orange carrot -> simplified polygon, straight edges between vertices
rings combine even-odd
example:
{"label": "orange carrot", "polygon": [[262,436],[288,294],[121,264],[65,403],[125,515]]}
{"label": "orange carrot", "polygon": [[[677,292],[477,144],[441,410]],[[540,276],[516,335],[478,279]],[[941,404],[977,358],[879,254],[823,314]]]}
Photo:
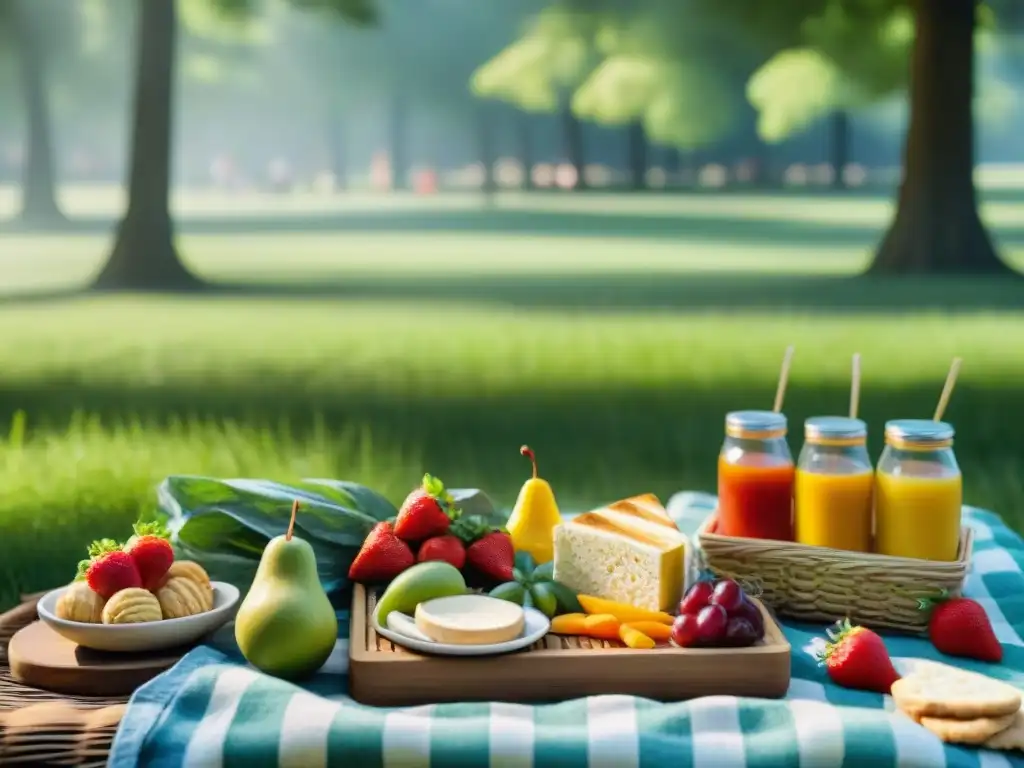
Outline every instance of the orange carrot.
{"label": "orange carrot", "polygon": [[552,619],[550,631],[555,634],[568,635],[580,635],[586,633],[585,621],[588,618],[586,614],[580,613],[570,613],[557,616]]}
{"label": "orange carrot", "polygon": [[628,647],[632,649],[647,649],[654,648],[656,644],[653,639],[632,626],[628,625],[621,625],[619,632],[619,636],[622,642]]}
{"label": "orange carrot", "polygon": [[588,616],[584,621],[584,631],[580,633],[592,638],[607,640],[620,640],[619,631],[621,623],[616,617],[610,614],[597,614]]}
{"label": "orange carrot", "polygon": [[665,642],[669,640],[671,632],[671,627],[665,623],[650,621],[634,621],[626,624],[625,626],[635,629],[655,640],[661,642]]}
{"label": "orange carrot", "polygon": [[580,594],[578,600],[585,611],[589,614],[610,614],[616,617],[620,622],[654,621],[670,625],[674,620],[673,616],[665,612],[649,610],[592,596]]}

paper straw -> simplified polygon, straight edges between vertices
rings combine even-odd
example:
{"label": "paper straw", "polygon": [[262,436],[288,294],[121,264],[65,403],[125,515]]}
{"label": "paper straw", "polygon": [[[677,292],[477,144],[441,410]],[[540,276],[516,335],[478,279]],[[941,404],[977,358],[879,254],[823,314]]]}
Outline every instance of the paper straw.
{"label": "paper straw", "polygon": [[957,379],[962,360],[958,357],[953,359],[933,418],[934,421],[940,421],[946,409]]}
{"label": "paper straw", "polygon": [[782,365],[773,409],[775,413],[780,413],[782,409],[791,364],[795,348],[792,344],[786,350]]}
{"label": "paper straw", "polygon": [[860,393],[861,369],[861,357],[859,353],[854,353],[852,360],[852,372],[851,385],[850,408],[849,412],[850,418],[856,418],[858,413]]}

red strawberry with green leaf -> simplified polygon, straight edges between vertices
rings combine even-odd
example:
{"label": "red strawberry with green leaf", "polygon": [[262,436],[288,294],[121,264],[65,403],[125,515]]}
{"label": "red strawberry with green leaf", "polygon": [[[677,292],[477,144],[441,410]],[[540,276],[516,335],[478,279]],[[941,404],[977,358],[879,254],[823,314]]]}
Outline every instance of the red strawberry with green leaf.
{"label": "red strawberry with green leaf", "polygon": [[123,550],[131,556],[139,572],[144,588],[154,591],[160,587],[174,559],[173,549],[169,540],[169,533],[165,526],[159,522],[146,523],[139,521],[133,527],[134,535],[125,543]]}
{"label": "red strawberry with green leaf", "polygon": [[415,563],[415,556],[407,543],[396,536],[391,522],[382,522],[375,525],[368,535],[350,567],[348,577],[353,581],[364,583],[387,582]]}
{"label": "red strawberry with green leaf", "polygon": [[80,562],[75,580],[85,580],[90,588],[106,600],[123,589],[142,587],[142,579],[132,557],[122,549],[122,545],[111,539],[101,539],[90,544],[88,550],[89,559]]}
{"label": "red strawberry with green leaf", "polygon": [[401,506],[394,524],[394,533],[401,539],[407,541],[420,541],[443,534],[449,530],[452,519],[458,516],[458,512],[454,507],[454,501],[439,479],[426,473],[420,487],[411,492]]}
{"label": "red strawberry with green leaf", "polygon": [[843,687],[889,694],[892,684],[900,678],[892,663],[882,638],[874,632],[863,627],[852,626],[848,619],[839,622],[827,633],[830,641],[818,658],[825,667],[830,679]]}
{"label": "red strawberry with green leaf", "polygon": [[433,561],[444,561],[458,569],[462,568],[466,560],[466,550],[461,540],[454,535],[447,534],[428,539],[421,544],[417,556],[418,562]]}
{"label": "red strawberry with green leaf", "polygon": [[944,592],[937,600],[921,600],[921,608],[931,611],[928,630],[931,641],[937,650],[948,655],[968,658],[995,663],[1002,662],[1003,651],[984,608],[974,600],[962,597],[948,598]]}

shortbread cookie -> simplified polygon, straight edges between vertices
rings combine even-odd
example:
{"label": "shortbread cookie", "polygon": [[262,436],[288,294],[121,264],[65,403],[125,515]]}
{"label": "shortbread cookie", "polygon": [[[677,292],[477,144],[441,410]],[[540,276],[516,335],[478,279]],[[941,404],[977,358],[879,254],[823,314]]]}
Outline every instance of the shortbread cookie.
{"label": "shortbread cookie", "polygon": [[1016,719],[1017,715],[1009,715],[1001,717],[990,717],[965,720],[959,720],[924,716],[919,719],[920,724],[945,742],[972,745],[977,745],[983,743],[1008,728]]}
{"label": "shortbread cookie", "polygon": [[162,616],[160,605],[156,597],[146,589],[136,588],[128,588],[115,593],[107,602],[103,609],[102,620],[104,624],[114,624],[141,623],[161,620]]}
{"label": "shortbread cookie", "polygon": [[1015,687],[986,676],[942,664],[929,663],[918,665],[912,673],[896,681],[892,686],[891,693],[897,706],[915,720],[925,717],[970,720],[982,718],[997,718],[1015,714],[1021,707],[1021,694]]}
{"label": "shortbread cookie", "polygon": [[173,577],[158,591],[156,595],[164,619],[182,618],[205,612],[212,608],[212,594],[211,590],[190,578],[182,577]]}
{"label": "shortbread cookie", "polygon": [[105,602],[104,598],[90,588],[85,581],[77,581],[70,584],[58,600],[55,607],[55,614],[59,618],[70,621],[88,623],[101,623]]}
{"label": "shortbread cookie", "polygon": [[982,746],[987,749],[1010,750],[1024,750],[1024,712],[1018,711],[1007,728],[983,742]]}
{"label": "shortbread cookie", "polygon": [[208,588],[211,588],[211,582],[208,574],[198,563],[186,560],[175,560],[167,571],[168,579],[177,577],[188,578]]}

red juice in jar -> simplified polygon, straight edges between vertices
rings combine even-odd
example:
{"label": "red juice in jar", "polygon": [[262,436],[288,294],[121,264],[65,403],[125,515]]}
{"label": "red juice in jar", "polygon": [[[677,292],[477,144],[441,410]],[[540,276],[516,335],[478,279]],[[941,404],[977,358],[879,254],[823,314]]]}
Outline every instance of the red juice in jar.
{"label": "red juice in jar", "polygon": [[794,541],[793,508],[794,464],[786,440],[786,418],[782,414],[762,411],[742,411],[728,414],[726,420],[726,437],[718,461],[718,534],[729,536]]}

